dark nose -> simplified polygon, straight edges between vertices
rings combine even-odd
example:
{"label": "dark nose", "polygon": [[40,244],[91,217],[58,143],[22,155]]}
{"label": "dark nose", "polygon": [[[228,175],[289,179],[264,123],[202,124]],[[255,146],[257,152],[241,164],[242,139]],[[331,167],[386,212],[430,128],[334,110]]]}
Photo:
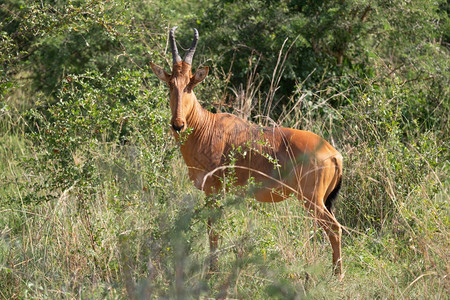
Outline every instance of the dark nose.
{"label": "dark nose", "polygon": [[176,132],[181,132],[179,131],[183,130],[184,126],[184,123],[180,123],[178,124],[174,123],[173,122],[172,127]]}
{"label": "dark nose", "polygon": [[186,123],[185,119],[180,117],[175,117],[177,118],[173,118],[171,122],[172,126],[172,127],[176,132],[180,132],[180,131],[184,130],[186,125],[184,124]]}

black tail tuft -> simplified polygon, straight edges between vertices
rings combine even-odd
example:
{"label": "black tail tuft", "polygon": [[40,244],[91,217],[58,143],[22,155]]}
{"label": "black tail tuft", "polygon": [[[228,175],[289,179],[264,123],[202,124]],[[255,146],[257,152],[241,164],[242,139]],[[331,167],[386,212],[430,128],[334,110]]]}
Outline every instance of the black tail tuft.
{"label": "black tail tuft", "polygon": [[341,187],[342,179],[343,178],[340,178],[337,184],[330,194],[328,196],[325,202],[325,205],[327,209],[331,214],[332,212],[332,206],[333,202],[337,197]]}

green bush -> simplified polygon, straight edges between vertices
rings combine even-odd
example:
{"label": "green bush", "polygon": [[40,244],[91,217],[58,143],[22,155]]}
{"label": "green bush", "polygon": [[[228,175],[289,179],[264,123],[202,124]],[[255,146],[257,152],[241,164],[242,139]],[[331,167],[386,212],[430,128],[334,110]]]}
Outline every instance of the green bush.
{"label": "green bush", "polygon": [[[32,187],[48,196],[70,188],[81,188],[80,193],[88,195],[95,192],[105,178],[122,181],[121,175],[132,170],[145,179],[140,184],[140,188],[154,186],[167,169],[169,162],[173,156],[173,147],[167,138],[169,133],[167,124],[169,118],[166,106],[165,92],[160,87],[154,87],[146,80],[147,72],[124,69],[111,76],[93,71],[84,74],[67,76],[59,94],[59,101],[48,108],[46,115],[33,109],[30,113],[38,130],[30,134],[36,152],[34,158],[27,162],[27,166],[34,169],[33,172],[48,176],[38,186]],[[137,161],[145,164],[145,168],[136,164]]]}
{"label": "green bush", "polygon": [[[337,1],[170,1],[5,1],[0,4],[0,296],[7,298],[259,298],[444,298],[448,293],[449,178],[448,147],[449,84],[448,19],[444,1]],[[329,140],[344,156],[343,188],[334,212],[344,227],[343,248],[345,279],[339,283],[331,273],[330,247],[325,235],[297,201],[290,199],[277,205],[257,203],[245,195],[246,188],[230,189],[211,199],[194,189],[169,129],[168,89],[149,73],[148,61],[170,65],[171,59],[166,37],[170,27],[176,25],[180,52],[191,43],[193,26],[199,29],[200,40],[193,66],[210,65],[213,72],[195,91],[202,104],[210,110],[233,112],[249,120],[313,131]],[[222,235],[219,245],[219,273],[207,274],[209,260],[206,219],[211,216],[217,218],[217,229]],[[232,171],[224,183],[233,183]],[[220,209],[208,208],[213,200]]]}

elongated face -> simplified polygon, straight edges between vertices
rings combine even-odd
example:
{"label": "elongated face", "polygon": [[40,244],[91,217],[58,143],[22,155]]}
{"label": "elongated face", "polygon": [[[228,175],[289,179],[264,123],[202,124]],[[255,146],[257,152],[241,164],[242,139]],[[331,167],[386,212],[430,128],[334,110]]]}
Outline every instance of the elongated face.
{"label": "elongated face", "polygon": [[189,113],[193,110],[196,102],[193,92],[193,87],[205,79],[209,71],[208,67],[200,68],[193,76],[191,72],[191,66],[183,61],[173,65],[172,74],[167,73],[164,69],[152,63],[151,62],[151,67],[156,76],[163,81],[168,83],[170,91],[170,106],[172,114],[171,125],[176,132],[183,132],[189,125],[186,120]]}
{"label": "elongated face", "polygon": [[199,36],[198,31],[194,28],[194,38],[191,46],[187,52],[184,59],[182,61],[177,49],[174,33],[177,27],[173,27],[170,31],[169,36],[169,41],[172,51],[173,63],[172,74],[167,73],[164,69],[152,63],[151,64],[151,68],[158,78],[168,83],[170,90],[170,105],[172,113],[171,126],[177,132],[184,131],[189,125],[186,120],[189,114],[195,106],[195,97],[193,93],[194,86],[204,80],[208,73],[208,67],[200,68],[193,76],[191,72],[192,59],[196,48]]}

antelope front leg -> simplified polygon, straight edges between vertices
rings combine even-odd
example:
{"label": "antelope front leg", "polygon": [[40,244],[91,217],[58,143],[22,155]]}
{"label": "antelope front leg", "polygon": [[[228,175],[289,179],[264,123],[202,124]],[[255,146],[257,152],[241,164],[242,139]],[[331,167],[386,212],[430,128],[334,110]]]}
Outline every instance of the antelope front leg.
{"label": "antelope front leg", "polygon": [[206,203],[205,207],[208,213],[207,226],[209,242],[210,253],[209,260],[209,267],[210,273],[214,273],[218,271],[218,247],[219,233],[218,222],[220,219],[220,206],[219,202],[217,198],[217,194],[209,193],[206,198]]}
{"label": "antelope front leg", "polygon": [[218,246],[218,240],[219,236],[215,228],[214,216],[209,216],[211,217],[208,217],[207,225],[209,240],[210,255],[209,268],[211,273],[217,272],[218,270],[218,256],[217,252]]}

